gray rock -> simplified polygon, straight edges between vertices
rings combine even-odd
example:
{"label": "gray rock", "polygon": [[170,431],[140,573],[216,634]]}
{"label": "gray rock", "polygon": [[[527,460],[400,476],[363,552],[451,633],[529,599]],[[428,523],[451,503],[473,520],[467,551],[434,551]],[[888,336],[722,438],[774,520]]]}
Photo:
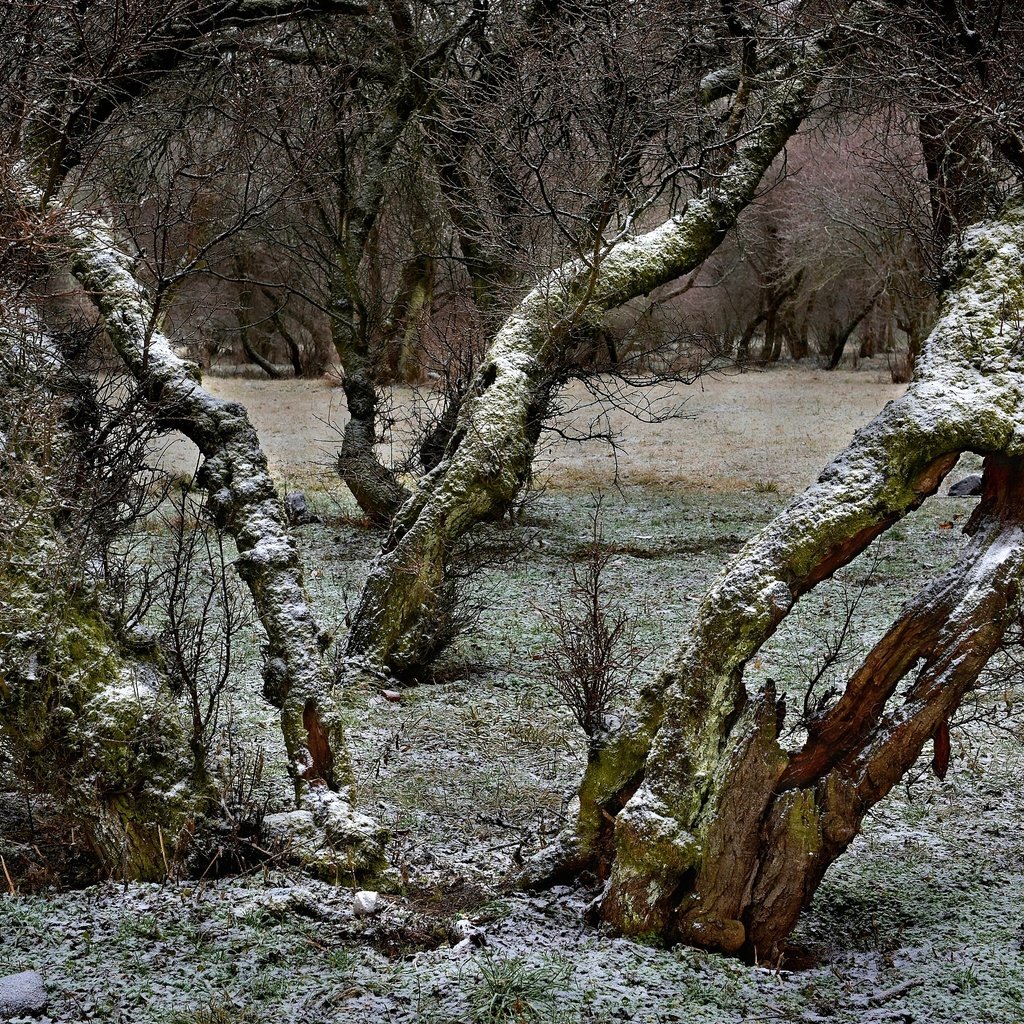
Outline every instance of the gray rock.
{"label": "gray rock", "polygon": [[979,496],[982,492],[982,477],[978,475],[971,475],[959,481],[951,486],[948,492],[950,496],[966,497],[967,496]]}
{"label": "gray rock", "polygon": [[21,973],[0,978],[0,1019],[28,1016],[38,1016],[46,1012],[48,1004],[48,998],[43,980],[40,974],[34,971],[26,971]]}
{"label": "gray rock", "polygon": [[305,494],[301,491],[291,491],[286,493],[284,500],[286,514],[289,524],[293,526],[320,523],[321,519],[310,510]]}

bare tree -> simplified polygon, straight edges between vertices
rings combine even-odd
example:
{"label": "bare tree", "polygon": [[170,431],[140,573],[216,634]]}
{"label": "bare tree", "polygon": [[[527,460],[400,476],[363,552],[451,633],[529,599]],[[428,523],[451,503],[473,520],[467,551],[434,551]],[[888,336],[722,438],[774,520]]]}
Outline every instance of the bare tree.
{"label": "bare tree", "polygon": [[[20,162],[7,177],[3,215],[8,223],[27,225],[27,230],[10,237],[16,248],[28,246],[38,267],[70,267],[85,289],[108,336],[163,427],[177,427],[194,440],[205,458],[200,474],[216,523],[232,535],[238,550],[237,569],[249,588],[266,637],[265,696],[281,710],[283,731],[296,792],[314,826],[328,829],[336,846],[346,848],[346,864],[357,869],[374,869],[380,862],[379,836],[371,822],[350,808],[349,773],[342,726],[321,659],[323,640],[306,600],[299,561],[257,437],[242,406],[213,399],[198,383],[198,369],[177,356],[159,327],[159,294],[151,297],[135,275],[135,260],[126,255],[109,225],[92,209],[75,208],[75,187],[84,188],[70,173],[93,157],[105,133],[113,132],[122,111],[157,83],[218,47],[222,34],[308,14],[364,11],[347,3],[242,3],[234,4],[182,3],[158,12],[143,3],[130,7],[131,18],[109,22],[108,5],[84,5],[74,10],[18,6],[4,50],[22,68],[25,91],[5,112]],[[153,845],[149,830],[139,840]],[[93,32],[103,45],[91,46]]]}
{"label": "bare tree", "polygon": [[520,303],[498,333],[473,382],[440,465],[424,478],[397,515],[364,590],[349,635],[347,655],[382,663],[398,673],[413,672],[431,657],[451,599],[448,570],[456,542],[478,523],[503,516],[528,478],[536,441],[555,387],[565,371],[559,354],[609,310],[695,269],[714,251],[741,211],[754,199],[763,175],[811,108],[820,80],[836,57],[834,34],[828,30],[801,40],[801,51],[758,83],[758,105],[750,104],[751,82],[742,78],[732,95],[726,122],[729,133],[717,151],[719,162],[705,190],[690,200],[680,213],[646,234],[617,236],[592,238],[592,250],[550,273]]}

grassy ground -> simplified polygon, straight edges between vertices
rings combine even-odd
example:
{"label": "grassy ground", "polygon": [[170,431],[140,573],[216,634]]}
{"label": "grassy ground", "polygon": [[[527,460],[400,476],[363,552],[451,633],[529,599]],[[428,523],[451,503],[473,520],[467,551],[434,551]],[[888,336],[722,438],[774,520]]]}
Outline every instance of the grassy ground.
{"label": "grassy ground", "polygon": [[[583,765],[584,747],[574,724],[538,671],[547,634],[541,613],[566,593],[570,568],[590,537],[588,492],[548,490],[530,503],[515,529],[494,532],[496,548],[513,538],[525,548],[513,565],[487,570],[473,580],[467,600],[484,606],[477,627],[439,665],[437,682],[405,692],[398,704],[371,690],[348,694],[350,736],[363,808],[389,822],[395,885],[378,917],[355,918],[350,891],[271,871],[209,884],[103,885],[77,891],[0,898],[0,974],[38,968],[48,981],[52,1021],[198,1022],[654,1022],[823,1021],[1024,1022],[1022,746],[992,722],[1005,722],[1005,696],[997,686],[980,698],[987,714],[955,736],[953,767],[944,783],[921,771],[877,809],[847,855],[829,873],[795,937],[794,959],[777,969],[752,968],[689,949],[662,950],[607,937],[581,923],[581,911],[592,894],[585,886],[526,897],[506,891],[508,872],[556,833]],[[760,481],[748,491],[685,491],[645,486],[604,495],[603,534],[616,551],[608,572],[610,601],[637,617],[641,662],[634,684],[653,671],[682,631],[711,576],[785,499]],[[845,648],[851,658],[877,638],[902,600],[955,557],[972,500],[936,498],[832,583],[819,589],[761,654],[751,676],[777,679],[797,701],[817,649],[834,642],[853,605]],[[379,538],[352,524],[349,508],[325,491],[311,495],[325,523],[298,531],[312,593],[325,620],[342,630],[346,603],[354,599]],[[257,699],[257,640],[253,634],[244,649],[231,696],[235,722],[248,747],[265,746],[270,778],[281,759],[273,716]]]}

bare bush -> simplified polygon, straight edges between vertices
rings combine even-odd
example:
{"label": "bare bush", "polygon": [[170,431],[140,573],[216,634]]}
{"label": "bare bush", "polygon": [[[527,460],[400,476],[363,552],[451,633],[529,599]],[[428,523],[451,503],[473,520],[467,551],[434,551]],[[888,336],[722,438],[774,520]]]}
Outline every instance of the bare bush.
{"label": "bare bush", "polygon": [[571,566],[571,583],[567,597],[559,600],[552,610],[538,610],[551,632],[551,641],[545,646],[542,674],[570,711],[594,748],[607,724],[611,708],[621,698],[639,660],[636,648],[636,624],[630,613],[610,607],[606,572],[615,551],[604,542],[601,515],[601,503],[599,499],[590,515],[591,536],[583,551],[582,558]]}
{"label": "bare bush", "polygon": [[190,723],[190,743],[196,774],[204,774],[218,725],[231,672],[235,637],[252,619],[235,577],[228,569],[222,534],[202,519],[202,513],[183,491],[173,502],[175,513],[170,521],[171,545],[169,564],[162,580],[159,608],[165,623],[158,639],[172,689],[184,699]]}

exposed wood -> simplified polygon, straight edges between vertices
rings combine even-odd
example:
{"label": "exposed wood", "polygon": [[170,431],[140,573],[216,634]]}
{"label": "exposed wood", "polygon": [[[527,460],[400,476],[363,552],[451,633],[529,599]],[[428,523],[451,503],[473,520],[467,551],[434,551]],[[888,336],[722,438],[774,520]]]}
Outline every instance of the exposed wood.
{"label": "exposed wood", "polygon": [[[944,725],[1000,639],[1016,603],[1021,563],[1024,462],[1024,380],[1005,321],[1007,296],[1024,295],[1024,203],[1010,203],[996,220],[975,226],[958,255],[958,284],[949,290],[906,395],[890,404],[763,533],[753,539],[711,587],[672,663],[647,690],[639,710],[595,755],[584,779],[575,834],[565,845],[578,865],[606,860],[612,876],[602,910],[606,922],[627,933],[651,932],[753,957],[774,955],[829,864],[854,837],[866,810],[889,791],[931,738],[936,737],[936,763],[943,769]],[[743,669],[805,593],[854,558],[874,538],[933,494],[961,451],[986,452],[985,494],[971,525],[975,535],[959,565],[914,598],[853,676],[842,698],[810,727],[805,747],[780,762],[776,780],[755,783],[744,773],[745,750],[760,749],[759,765],[773,764],[776,723],[744,691]],[[751,809],[764,808],[756,859],[745,853]],[[617,804],[614,844],[608,846],[596,821]],[[899,682],[917,666],[918,674],[904,705],[892,709]],[[644,782],[624,801],[625,780],[640,774]],[[741,900],[736,872],[746,872]]]}

